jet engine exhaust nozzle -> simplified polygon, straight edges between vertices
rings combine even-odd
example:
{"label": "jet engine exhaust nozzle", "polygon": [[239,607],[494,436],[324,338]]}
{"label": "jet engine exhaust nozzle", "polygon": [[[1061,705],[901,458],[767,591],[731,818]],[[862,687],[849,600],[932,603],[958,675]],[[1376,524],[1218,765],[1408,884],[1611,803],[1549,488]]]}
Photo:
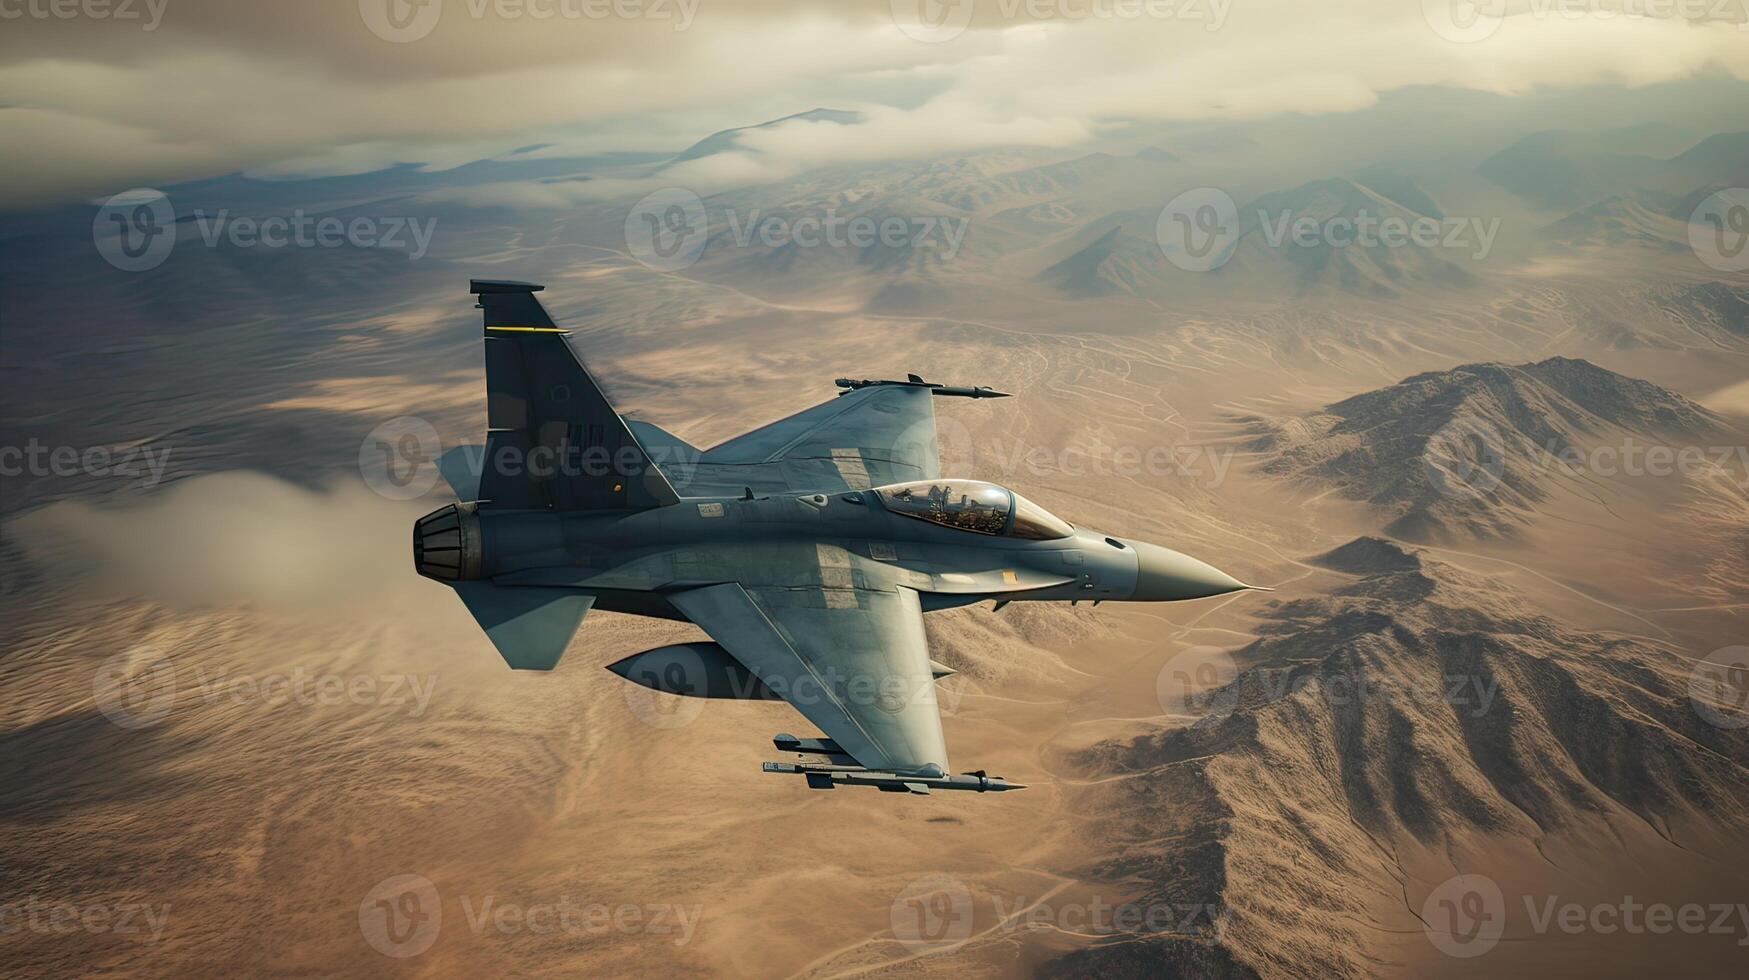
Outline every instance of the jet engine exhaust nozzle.
{"label": "jet engine exhaust nozzle", "polygon": [[472,581],[480,578],[482,555],[480,521],[473,503],[450,504],[416,520],[413,533],[413,547],[416,571],[422,576],[443,582]]}

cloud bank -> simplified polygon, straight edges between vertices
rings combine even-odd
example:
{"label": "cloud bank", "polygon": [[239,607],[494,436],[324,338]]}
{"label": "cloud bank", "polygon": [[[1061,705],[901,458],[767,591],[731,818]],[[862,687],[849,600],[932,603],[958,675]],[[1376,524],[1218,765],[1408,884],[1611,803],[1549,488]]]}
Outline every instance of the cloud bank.
{"label": "cloud bank", "polygon": [[[997,145],[1068,146],[1119,120],[1183,120],[1352,111],[1407,86],[1447,86],[1506,94],[1596,84],[1650,85],[1718,71],[1749,80],[1749,41],[1740,0],[1640,2],[1634,17],[1600,0],[1592,7],[1523,2],[1504,15],[1465,19],[1466,4],[1337,0],[1315,6],[1282,0],[958,0],[940,24],[920,24],[914,0],[858,0],[804,8],[758,0],[343,0],[265,5],[186,0],[168,4],[156,28],[95,16],[10,18],[0,36],[1,207],[16,208],[237,171],[284,177],[360,172],[402,162],[443,168],[543,142],[574,152],[679,149],[701,134],[822,105],[861,109],[865,122],[852,126],[798,122],[746,135],[747,152],[699,162],[678,180],[708,190],[779,178],[823,163],[918,156]],[[552,203],[641,189],[579,183],[555,191],[491,190],[522,202],[544,193]],[[415,35],[385,39],[399,22]],[[401,16],[373,19],[374,4]]]}

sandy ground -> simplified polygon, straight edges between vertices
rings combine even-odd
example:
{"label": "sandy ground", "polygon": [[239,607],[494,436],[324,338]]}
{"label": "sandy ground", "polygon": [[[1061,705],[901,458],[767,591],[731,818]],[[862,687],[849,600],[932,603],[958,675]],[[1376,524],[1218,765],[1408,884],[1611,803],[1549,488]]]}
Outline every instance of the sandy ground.
{"label": "sandy ground", "polygon": [[[1740,825],[1674,840],[1616,812],[1577,813],[1570,825],[1506,834],[1442,812],[1435,831],[1395,838],[1355,827],[1337,804],[1306,835],[1345,856],[1346,878],[1280,872],[1263,815],[1230,812],[1236,796],[1194,758],[1126,772],[1085,769],[1086,753],[1195,725],[1229,655],[1255,640],[1265,611],[1343,587],[1309,559],[1379,526],[1363,506],[1256,474],[1235,415],[1288,416],[1423,370],[1568,353],[1632,374],[1637,357],[1587,333],[1556,285],[1514,288],[1490,306],[1362,307],[1347,316],[1178,314],[1103,332],[1020,309],[956,318],[881,316],[767,303],[735,290],[632,271],[611,259],[579,261],[546,294],[623,407],[704,446],[830,396],[833,376],[902,376],[998,386],[1019,398],[942,406],[945,468],[1009,484],[1070,520],[1176,547],[1277,592],[1158,607],[978,607],[930,617],[934,655],[961,672],[941,686],[945,726],[955,760],[1031,786],[1000,797],[816,793],[758,772],[773,733],[806,727],[785,705],[681,702],[632,688],[600,668],[632,652],[697,635],[686,625],[592,614],[553,674],[508,672],[450,593],[413,575],[405,553],[408,522],[445,498],[387,501],[361,487],[351,455],[365,431],[391,414],[417,410],[451,441],[477,439],[479,374],[466,317],[410,312],[364,327],[303,373],[268,376],[258,388],[185,407],[166,394],[148,419],[115,423],[136,440],[172,433],[174,482],[148,491],[65,479],[22,487],[4,533],[0,733],[1,971],[13,975],[698,975],[843,977],[885,972],[1000,976],[1078,970],[1073,954],[1149,942],[1197,947],[1154,956],[1193,975],[1305,975],[1281,950],[1318,942],[1333,915],[1361,939],[1329,969],[1356,975],[1545,975],[1553,968],[1640,975],[1677,959],[1700,975],[1740,963],[1749,925],[1701,935],[1539,931],[1525,902],[1749,902]],[[1742,640],[1744,499],[1662,484],[1605,490],[1607,503],[1559,497],[1523,540],[1436,548],[1439,559],[1509,586],[1524,602],[1589,633],[1641,640],[1689,661]],[[1479,961],[1446,955],[1427,935],[1426,898],[1458,872],[1489,876],[1502,888],[1504,938]],[[1645,358],[1648,376],[1724,410],[1739,402],[1744,353],[1665,347]],[[1156,910],[1164,927],[1114,921],[1113,908]],[[232,451],[266,437],[280,448],[237,464]],[[1245,897],[1277,890],[1287,898],[1261,912]],[[1138,470],[1127,451],[1166,453]]]}

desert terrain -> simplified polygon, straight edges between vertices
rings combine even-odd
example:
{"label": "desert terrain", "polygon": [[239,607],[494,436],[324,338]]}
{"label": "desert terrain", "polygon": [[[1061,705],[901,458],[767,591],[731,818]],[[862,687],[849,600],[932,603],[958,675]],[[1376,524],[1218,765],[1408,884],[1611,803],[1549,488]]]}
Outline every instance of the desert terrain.
{"label": "desert terrain", "polygon": [[[341,178],[296,189],[334,214],[417,213],[439,221],[429,255],[212,248],[184,242],[153,271],[118,273],[90,247],[88,208],[38,215],[1,237],[5,445],[102,447],[136,464],[7,475],[0,510],[0,960],[7,975],[615,976],[651,973],[817,978],[871,975],[1329,977],[1590,974],[1728,976],[1749,960],[1749,720],[1742,669],[1749,666],[1749,272],[1708,265],[1685,237],[1699,195],[1749,184],[1749,133],[1686,119],[1630,136],[1478,134],[1471,159],[1370,161],[1327,146],[1286,161],[1260,149],[1293,142],[1292,124],[1126,134],[1097,153],[995,152],[835,169],[705,198],[713,224],[697,263],[665,269],[627,240],[627,200],[534,211],[466,203],[466,192]],[[1070,521],[1171,546],[1273,590],[1160,606],[981,605],[929,616],[932,655],[958,671],[938,691],[953,758],[1030,786],[1004,796],[819,793],[759,773],[775,732],[813,733],[787,704],[683,701],[633,687],[601,668],[636,651],[699,636],[689,625],[592,613],[550,675],[508,671],[451,592],[414,574],[406,542],[412,520],[452,499],[444,485],[385,495],[368,433],[401,415],[427,420],[447,447],[480,441],[484,383],[468,277],[530,279],[621,410],[704,447],[833,396],[832,379],[922,376],[1016,395],[937,406],[944,472],[1009,485]],[[1489,251],[1271,243],[1270,216],[1350,217],[1502,219]],[[964,230],[951,256],[933,240],[869,248],[741,243],[721,214],[808,215],[828,210]],[[1163,208],[1221,175],[1242,216],[1218,268],[1186,269],[1158,232]],[[1716,929],[1563,929],[1561,907],[1614,908],[1623,902],[1726,910]],[[266,191],[235,178],[169,191],[180,209]],[[1559,182],[1564,155],[1601,155],[1626,159]],[[679,152],[681,162],[734,146],[732,132]]]}

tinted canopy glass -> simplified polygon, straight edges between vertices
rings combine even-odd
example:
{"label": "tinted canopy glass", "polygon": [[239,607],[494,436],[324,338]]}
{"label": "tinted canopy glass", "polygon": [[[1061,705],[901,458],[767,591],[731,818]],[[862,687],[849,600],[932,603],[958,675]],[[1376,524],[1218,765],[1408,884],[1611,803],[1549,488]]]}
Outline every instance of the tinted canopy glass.
{"label": "tinted canopy glass", "polygon": [[1074,530],[1069,524],[1035,503],[1014,493],[1014,519],[1007,533],[1012,536],[1038,540],[1060,539],[1071,536]]}
{"label": "tinted canopy glass", "polygon": [[875,489],[884,505],[892,512],[953,528],[991,535],[1008,535],[1036,539],[1068,537],[1072,532],[1070,526],[1036,505],[997,485],[971,480],[933,480],[887,486]]}

